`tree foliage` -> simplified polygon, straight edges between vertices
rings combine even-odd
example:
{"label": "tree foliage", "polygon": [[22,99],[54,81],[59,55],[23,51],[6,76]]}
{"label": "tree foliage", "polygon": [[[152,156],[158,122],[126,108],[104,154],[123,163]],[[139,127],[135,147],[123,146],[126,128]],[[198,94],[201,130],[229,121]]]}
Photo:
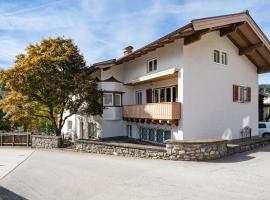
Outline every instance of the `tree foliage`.
{"label": "tree foliage", "polygon": [[[101,93],[97,89],[97,84],[95,79],[91,78],[90,71],[86,65],[83,57],[80,53],[77,46],[73,44],[72,40],[60,38],[44,40],[40,43],[35,45],[30,45],[26,50],[26,54],[21,54],[16,57],[15,66],[1,73],[5,84],[11,89],[11,93],[0,104],[13,118],[17,116],[22,120],[26,115],[40,118],[44,118],[50,121],[54,128],[56,135],[59,135],[66,120],[73,114],[98,115],[102,114],[102,106],[100,102]],[[64,115],[67,110],[69,111],[68,115]]]}
{"label": "tree foliage", "polygon": [[264,94],[270,94],[270,85],[268,84],[263,84],[259,86],[259,91]]}

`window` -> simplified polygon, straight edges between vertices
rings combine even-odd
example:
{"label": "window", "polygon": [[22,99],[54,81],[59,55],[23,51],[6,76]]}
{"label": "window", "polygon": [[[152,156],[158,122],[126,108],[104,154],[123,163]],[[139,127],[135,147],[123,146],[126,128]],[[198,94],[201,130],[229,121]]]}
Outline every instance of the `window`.
{"label": "window", "polygon": [[171,88],[166,88],[166,102],[171,102]]}
{"label": "window", "polygon": [[148,128],[148,134],[149,136],[148,137],[149,141],[154,142],[155,142],[155,133],[154,129],[150,128],[149,130]]}
{"label": "window", "polygon": [[114,106],[121,106],[121,94],[115,94],[114,97]]}
{"label": "window", "polygon": [[154,89],[154,103],[169,102],[176,102],[177,98],[177,87],[175,86],[171,87],[159,88]]}
{"label": "window", "polygon": [[236,85],[233,85],[233,101],[236,102],[244,103],[247,102],[251,102],[251,88],[249,87],[240,86]]}
{"label": "window", "polygon": [[227,53],[223,52],[221,54],[221,63],[225,65],[227,65]]}
{"label": "window", "polygon": [[88,138],[96,138],[97,136],[97,125],[94,123],[88,123]]}
{"label": "window", "polygon": [[147,71],[148,73],[154,71],[158,70],[157,69],[157,59],[153,59],[153,60],[148,61]]}
{"label": "window", "polygon": [[113,94],[111,93],[104,93],[103,98],[103,105],[106,106],[113,106]]}
{"label": "window", "polygon": [[214,62],[219,63],[220,63],[220,52],[218,50],[214,50]]}
{"label": "window", "polygon": [[111,93],[104,93],[103,96],[103,106],[122,106],[122,94],[118,92],[113,92]]}
{"label": "window", "polygon": [[264,124],[259,124],[259,128],[262,129],[262,128],[266,128],[266,125]]}
{"label": "window", "polygon": [[148,139],[148,133],[146,132],[148,132],[146,128],[141,128],[141,139],[147,141]]}
{"label": "window", "polygon": [[155,89],[154,92],[154,101],[155,103],[159,103],[160,101],[160,97],[159,99],[160,95],[160,92],[159,94],[160,90],[161,89]]}
{"label": "window", "polygon": [[160,102],[165,102],[165,88],[161,88],[160,91]]}
{"label": "window", "polygon": [[161,129],[157,130],[156,135],[157,133],[157,143],[163,143],[164,141],[163,134],[163,130],[159,130]]}
{"label": "window", "polygon": [[228,63],[228,56],[226,52],[221,52],[218,50],[214,50],[214,62],[216,63],[220,63],[224,65],[227,65]]}
{"label": "window", "polygon": [[142,91],[140,90],[141,91],[136,91],[136,104],[142,104]]}
{"label": "window", "polygon": [[164,140],[172,139],[171,138],[171,131],[166,130],[164,133]]}
{"label": "window", "polygon": [[150,142],[154,143],[163,144],[165,140],[171,139],[171,131],[169,130],[157,129],[144,127],[140,127],[141,139],[141,140]]}
{"label": "window", "polygon": [[72,122],[73,121],[69,120],[67,122],[67,130],[72,130]]}
{"label": "window", "polygon": [[127,133],[127,135],[128,137],[132,137],[132,125],[127,125],[126,127]]}

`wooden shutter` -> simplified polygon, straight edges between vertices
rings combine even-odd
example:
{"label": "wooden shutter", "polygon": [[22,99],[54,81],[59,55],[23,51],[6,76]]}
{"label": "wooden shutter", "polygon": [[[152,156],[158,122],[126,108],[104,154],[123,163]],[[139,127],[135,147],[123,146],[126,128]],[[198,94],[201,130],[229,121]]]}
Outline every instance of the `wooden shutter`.
{"label": "wooden shutter", "polygon": [[233,85],[233,102],[238,102],[239,100],[239,86],[235,85]]}
{"label": "wooden shutter", "polygon": [[147,89],[146,92],[147,103],[152,103],[153,102],[152,93],[152,89]]}
{"label": "wooden shutter", "polygon": [[251,101],[251,88],[249,87],[247,87],[247,99],[246,97],[248,103],[249,102]]}

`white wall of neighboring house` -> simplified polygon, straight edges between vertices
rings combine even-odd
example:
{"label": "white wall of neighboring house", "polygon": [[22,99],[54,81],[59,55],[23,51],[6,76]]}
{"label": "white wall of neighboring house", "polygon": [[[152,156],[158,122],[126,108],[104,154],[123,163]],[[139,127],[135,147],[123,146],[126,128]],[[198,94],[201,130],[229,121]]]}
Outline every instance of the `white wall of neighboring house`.
{"label": "white wall of neighboring house", "polygon": [[[213,32],[202,36],[201,40],[184,47],[184,81],[183,121],[184,139],[205,139],[214,138],[233,139],[240,138],[240,131],[243,127],[248,126],[252,128],[252,135],[258,135],[258,81],[257,68],[249,61],[247,57],[238,55],[238,48],[226,37],[220,37],[218,32]],[[233,84],[244,86],[251,87],[251,103],[237,103],[233,102]],[[217,64],[213,62],[213,50],[216,49],[228,53],[228,65]]]}

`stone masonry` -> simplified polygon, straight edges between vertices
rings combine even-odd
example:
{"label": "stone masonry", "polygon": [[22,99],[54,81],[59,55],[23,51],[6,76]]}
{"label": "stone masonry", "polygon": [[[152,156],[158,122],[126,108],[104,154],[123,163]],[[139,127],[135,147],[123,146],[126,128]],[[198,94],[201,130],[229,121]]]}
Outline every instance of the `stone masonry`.
{"label": "stone masonry", "polygon": [[195,141],[167,140],[166,142],[166,146],[167,154],[171,160],[178,160],[195,161],[212,160],[221,158],[227,155],[227,141],[223,140],[203,140]]}
{"label": "stone masonry", "polygon": [[182,141],[170,140],[166,141],[166,147],[153,146],[145,145],[132,144],[122,143],[112,143],[96,141],[82,140],[75,140],[75,147],[77,151],[102,154],[114,155],[131,157],[150,158],[156,159],[175,160],[184,160],[188,161],[195,160],[211,160],[220,158],[225,156],[227,151],[226,142],[225,140],[216,140],[192,141]]}
{"label": "stone masonry", "polygon": [[31,136],[32,140],[32,147],[35,148],[43,148],[48,149],[59,148],[61,145],[61,137],[59,136],[53,136],[37,135],[33,135]]}

